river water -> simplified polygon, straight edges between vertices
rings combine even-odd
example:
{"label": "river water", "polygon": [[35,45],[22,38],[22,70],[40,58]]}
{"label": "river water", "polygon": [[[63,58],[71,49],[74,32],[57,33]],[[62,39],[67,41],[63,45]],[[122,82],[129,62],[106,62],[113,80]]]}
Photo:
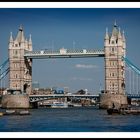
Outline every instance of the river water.
{"label": "river water", "polygon": [[[140,115],[108,115],[106,111],[107,110],[98,109],[98,107],[76,107],[74,108],[60,108],[62,109],[56,108],[48,108],[30,109],[30,111],[31,115],[20,116],[18,115],[9,116],[5,115],[0,117],[0,132],[140,132]],[[0,112],[3,111],[1,108]]]}

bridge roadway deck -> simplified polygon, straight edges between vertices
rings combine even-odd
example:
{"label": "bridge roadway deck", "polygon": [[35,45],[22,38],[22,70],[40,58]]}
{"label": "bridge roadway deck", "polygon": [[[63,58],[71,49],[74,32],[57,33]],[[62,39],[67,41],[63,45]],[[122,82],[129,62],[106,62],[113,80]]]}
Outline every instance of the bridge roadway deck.
{"label": "bridge roadway deck", "polygon": [[[91,95],[72,95],[74,94],[70,95],[58,94],[54,94],[50,95],[29,95],[30,98],[35,97],[89,97],[94,98],[95,97],[99,97],[99,94],[93,95],[95,94]],[[140,94],[133,94],[135,95],[131,94],[128,94],[127,97],[134,98],[140,98]],[[0,99],[2,96],[3,95],[0,95]]]}
{"label": "bridge roadway deck", "polygon": [[66,50],[68,49],[61,50],[61,49],[57,51],[40,50],[42,51],[29,51],[25,52],[24,57],[29,58],[38,59],[53,58],[78,58],[93,57],[104,57],[105,55],[104,50],[88,50],[84,49],[80,50]]}

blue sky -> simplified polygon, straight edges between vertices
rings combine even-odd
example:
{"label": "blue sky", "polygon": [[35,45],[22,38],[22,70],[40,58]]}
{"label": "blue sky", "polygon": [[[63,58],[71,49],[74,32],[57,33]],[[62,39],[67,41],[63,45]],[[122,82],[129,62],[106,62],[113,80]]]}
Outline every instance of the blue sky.
{"label": "blue sky", "polygon": [[[14,37],[17,35],[18,29],[21,23],[23,26],[25,35],[28,39],[30,34],[32,35],[33,47],[34,50],[48,49],[52,49],[56,50],[63,47],[69,49],[69,48],[82,49],[84,48],[89,49],[104,49],[104,40],[105,30],[107,26],[111,33],[115,19],[117,21],[117,25],[125,32],[127,44],[127,58],[131,60],[134,64],[140,67],[139,55],[140,49],[139,41],[140,39],[140,9],[129,8],[131,9],[123,8],[75,8],[36,8],[29,9],[23,8],[10,8],[6,9],[4,8],[0,8],[0,64],[5,61],[8,56],[8,42],[11,31]],[[82,89],[87,89],[91,93],[95,93],[99,91],[100,87],[104,88],[104,58],[80,58],[75,59],[51,59],[33,60],[33,81],[38,81],[41,87],[51,87],[55,86],[60,87],[69,87],[69,90],[73,92]],[[72,44],[75,42],[75,45]]]}

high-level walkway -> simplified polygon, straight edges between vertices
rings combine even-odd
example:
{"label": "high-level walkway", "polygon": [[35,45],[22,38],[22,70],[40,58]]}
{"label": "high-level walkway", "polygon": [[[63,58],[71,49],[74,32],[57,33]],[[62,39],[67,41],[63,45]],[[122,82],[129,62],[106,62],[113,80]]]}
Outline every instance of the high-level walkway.
{"label": "high-level walkway", "polygon": [[50,58],[75,58],[90,57],[104,57],[105,53],[104,54],[104,50],[89,50],[85,49],[77,50],[68,50],[63,48],[57,51],[46,50],[36,51],[29,51],[25,52],[24,57],[29,58],[37,59]]}

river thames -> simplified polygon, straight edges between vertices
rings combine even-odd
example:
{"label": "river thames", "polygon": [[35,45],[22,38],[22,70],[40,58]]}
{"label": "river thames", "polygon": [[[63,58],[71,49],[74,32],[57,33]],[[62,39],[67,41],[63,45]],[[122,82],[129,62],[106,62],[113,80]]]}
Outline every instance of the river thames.
{"label": "river thames", "polygon": [[[0,132],[140,132],[140,116],[138,115],[108,115],[106,111],[107,110],[98,109],[98,107],[77,107],[73,108],[60,108],[62,109],[56,108],[48,108],[30,109],[30,111],[31,115],[19,116],[20,115],[15,115],[8,116],[10,115],[1,116],[0,119]],[[3,111],[2,108],[0,111]]]}

